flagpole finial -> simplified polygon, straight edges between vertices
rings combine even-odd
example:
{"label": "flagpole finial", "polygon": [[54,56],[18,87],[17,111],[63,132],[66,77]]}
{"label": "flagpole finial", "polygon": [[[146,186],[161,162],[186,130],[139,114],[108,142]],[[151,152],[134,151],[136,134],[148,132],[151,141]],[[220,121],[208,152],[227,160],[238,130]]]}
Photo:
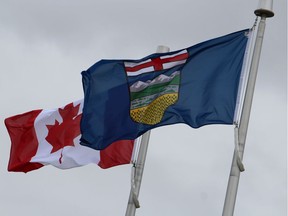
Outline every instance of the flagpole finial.
{"label": "flagpole finial", "polygon": [[265,17],[270,18],[268,17],[272,17],[274,16],[273,7],[273,0],[259,0],[259,4],[258,9],[257,8],[254,12],[256,16]]}
{"label": "flagpole finial", "polygon": [[170,48],[166,46],[163,45],[159,45],[157,48],[156,52],[159,53],[163,53],[171,51],[170,50]]}

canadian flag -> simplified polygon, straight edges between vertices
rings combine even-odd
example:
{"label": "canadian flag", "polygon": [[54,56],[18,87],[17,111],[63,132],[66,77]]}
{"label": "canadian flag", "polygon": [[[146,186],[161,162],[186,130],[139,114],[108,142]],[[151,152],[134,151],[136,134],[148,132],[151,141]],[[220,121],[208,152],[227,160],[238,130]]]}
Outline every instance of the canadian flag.
{"label": "canadian flag", "polygon": [[99,151],[80,145],[79,140],[81,135],[80,128],[80,123],[82,114],[83,100],[79,100],[57,109],[49,109],[35,110],[11,117],[5,119],[5,124],[11,140],[11,145],[10,158],[8,166],[8,171],[21,172],[28,172],[40,168],[45,165],[52,165],[61,169],[66,169],[86,165],[90,163],[94,163],[98,165],[102,168],[108,168],[119,165],[131,163],[132,159],[134,144],[134,140],[123,140],[115,142],[105,149]]}

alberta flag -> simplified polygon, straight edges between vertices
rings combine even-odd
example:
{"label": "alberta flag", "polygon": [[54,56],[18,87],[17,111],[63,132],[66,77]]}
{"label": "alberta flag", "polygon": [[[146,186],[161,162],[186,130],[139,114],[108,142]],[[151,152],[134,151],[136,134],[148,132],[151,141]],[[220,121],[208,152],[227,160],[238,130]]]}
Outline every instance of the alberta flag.
{"label": "alberta flag", "polygon": [[79,144],[80,132],[80,122],[82,114],[83,100],[79,100],[57,109],[47,109],[35,110],[14,116],[5,119],[5,124],[9,133],[11,141],[11,145],[10,158],[8,166],[8,171],[21,172],[28,172],[42,167],[45,165],[52,165],[61,169],[65,169],[82,166],[91,163],[96,164],[102,168],[108,168],[123,164],[129,164],[132,159],[132,155],[134,144],[134,140],[127,140],[117,141],[104,150],[99,151],[83,146]]}
{"label": "alberta flag", "polygon": [[139,60],[100,60],[86,71],[82,72],[84,92],[84,105],[81,123],[81,144],[98,150],[104,149],[112,143],[118,140],[129,139],[134,139],[151,129],[161,126],[179,123],[184,123],[194,128],[210,124],[233,124],[234,115],[241,71],[248,38],[249,30],[244,30],[206,41],[188,48],[173,52],[152,54]]}

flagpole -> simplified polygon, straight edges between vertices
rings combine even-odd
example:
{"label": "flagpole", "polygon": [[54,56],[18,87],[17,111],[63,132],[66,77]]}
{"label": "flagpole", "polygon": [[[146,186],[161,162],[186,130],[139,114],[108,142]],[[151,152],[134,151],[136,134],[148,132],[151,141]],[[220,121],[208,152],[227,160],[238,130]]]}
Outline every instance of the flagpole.
{"label": "flagpole", "polygon": [[[136,208],[140,208],[140,205],[138,199],[144,168],[148,147],[150,136],[151,131],[147,131],[146,133],[142,135],[141,140],[140,146],[137,159],[132,169],[132,176],[133,176],[131,188],[128,202],[125,216],[135,216],[136,210]],[[158,46],[156,52],[158,53],[162,53],[169,52],[169,47],[163,46]]]}
{"label": "flagpole", "polygon": [[273,0],[260,0],[258,9],[254,11],[255,15],[261,17],[259,24],[257,33],[255,43],[251,64],[247,86],[244,100],[242,112],[240,120],[239,127],[236,124],[235,131],[235,136],[236,148],[235,148],[232,162],[225,200],[222,216],[233,216],[237,193],[240,175],[240,172],[245,170],[241,166],[244,152],[245,144],[247,133],[250,114],[252,103],[253,96],[256,80],[257,74],[261,51],[263,39],[265,28],[265,24],[266,18],[273,17],[274,15],[272,8],[273,4]]}

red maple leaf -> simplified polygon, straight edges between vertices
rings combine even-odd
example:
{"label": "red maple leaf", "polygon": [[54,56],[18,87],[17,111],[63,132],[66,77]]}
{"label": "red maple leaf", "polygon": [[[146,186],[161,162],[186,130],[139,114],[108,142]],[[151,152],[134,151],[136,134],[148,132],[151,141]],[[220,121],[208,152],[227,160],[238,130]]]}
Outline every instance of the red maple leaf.
{"label": "red maple leaf", "polygon": [[[46,125],[48,129],[48,134],[45,139],[53,146],[51,153],[53,153],[66,146],[74,146],[73,139],[80,135],[80,126],[81,114],[77,115],[79,110],[80,104],[79,104],[74,107],[72,102],[63,108],[59,108],[59,113],[61,116],[63,120],[63,122],[59,124],[59,123],[56,119],[54,125]],[[59,160],[61,164],[61,157]]]}

